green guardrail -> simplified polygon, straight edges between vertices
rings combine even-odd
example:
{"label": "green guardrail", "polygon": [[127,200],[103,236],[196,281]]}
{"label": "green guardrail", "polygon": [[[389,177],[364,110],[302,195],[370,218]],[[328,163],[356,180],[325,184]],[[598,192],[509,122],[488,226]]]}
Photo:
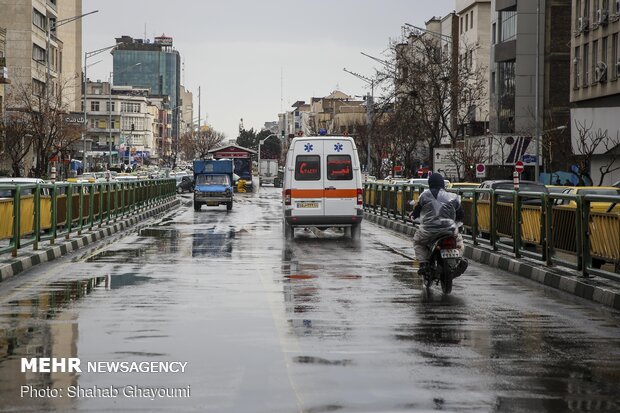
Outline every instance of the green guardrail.
{"label": "green guardrail", "polygon": [[143,180],[119,182],[77,183],[0,184],[0,254],[10,253],[15,257],[19,249],[32,245],[35,251],[42,241],[49,241],[52,246],[59,237],[69,238],[74,232],[79,235],[83,232],[148,209],[168,201],[176,196],[176,181],[172,178],[158,180]]}
{"label": "green guardrail", "polygon": [[[548,266],[563,265],[577,270],[584,276],[596,275],[606,278],[620,281],[620,196],[549,194],[525,191],[460,188],[447,190],[459,195],[465,212],[463,236],[475,245],[485,245],[494,250],[503,250],[518,258],[525,257],[535,259]],[[425,187],[420,185],[365,183],[364,207],[366,211],[410,224],[408,217],[413,208],[408,201],[417,199]],[[593,202],[606,208],[593,209]]]}

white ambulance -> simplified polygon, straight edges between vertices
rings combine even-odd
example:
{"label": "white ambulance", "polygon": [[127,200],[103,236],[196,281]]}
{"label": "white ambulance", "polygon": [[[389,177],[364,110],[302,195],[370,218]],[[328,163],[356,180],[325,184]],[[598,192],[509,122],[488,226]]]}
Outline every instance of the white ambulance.
{"label": "white ambulance", "polygon": [[314,136],[312,137],[297,137],[292,140],[287,155],[284,177],[283,195],[284,221],[284,232],[287,239],[294,238],[294,227],[314,227],[319,228],[340,227],[351,233],[351,238],[356,239],[360,237],[361,224],[363,217],[363,201],[362,178],[356,145],[352,138],[341,136]]}

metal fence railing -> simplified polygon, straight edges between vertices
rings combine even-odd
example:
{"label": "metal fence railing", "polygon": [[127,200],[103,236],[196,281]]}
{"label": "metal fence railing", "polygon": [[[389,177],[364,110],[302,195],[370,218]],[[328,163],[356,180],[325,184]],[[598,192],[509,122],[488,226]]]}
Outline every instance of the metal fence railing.
{"label": "metal fence railing", "polygon": [[171,178],[161,180],[146,180],[121,182],[84,183],[0,184],[0,193],[11,195],[0,199],[0,254],[11,252],[14,257],[20,248],[32,245],[35,250],[39,248],[39,242],[47,241],[54,245],[56,239],[63,236],[68,239],[72,233],[80,234],[84,231],[147,209],[167,201],[176,195],[176,181]]}
{"label": "metal fence railing", "polygon": [[[448,190],[459,194],[465,212],[464,221],[464,237],[470,239],[474,245],[485,244],[494,250],[504,250],[518,258],[522,256],[538,260],[548,266],[559,264],[578,270],[585,276],[596,275],[620,281],[620,212],[605,212],[591,208],[591,203],[608,203],[610,211],[618,211],[612,206],[620,204],[620,196],[549,194],[502,190],[462,188]],[[364,185],[365,211],[408,223],[408,214],[413,210],[408,201],[417,199],[425,187],[420,185],[368,183]]]}

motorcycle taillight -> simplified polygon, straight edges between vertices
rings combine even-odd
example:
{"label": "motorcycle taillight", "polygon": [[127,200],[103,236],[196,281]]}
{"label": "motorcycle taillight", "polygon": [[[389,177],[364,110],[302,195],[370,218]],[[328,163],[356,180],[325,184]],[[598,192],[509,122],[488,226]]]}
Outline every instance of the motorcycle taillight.
{"label": "motorcycle taillight", "polygon": [[441,249],[456,249],[457,247],[456,239],[452,237],[448,237],[441,240],[440,245]]}

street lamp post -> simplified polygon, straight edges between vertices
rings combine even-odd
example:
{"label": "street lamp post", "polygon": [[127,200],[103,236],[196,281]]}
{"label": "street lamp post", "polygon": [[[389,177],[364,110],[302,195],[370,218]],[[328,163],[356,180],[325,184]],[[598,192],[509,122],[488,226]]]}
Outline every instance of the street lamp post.
{"label": "street lamp post", "polygon": [[274,137],[279,138],[277,134],[269,134],[265,139],[259,140],[258,151],[258,161],[259,175],[260,173],[260,169],[261,151],[261,147],[269,138]]}
{"label": "street lamp post", "polygon": [[89,58],[114,48],[122,43],[117,43],[117,44],[89,52],[84,52],[84,62],[83,85],[83,107],[84,129],[82,133],[82,141],[83,153],[82,160],[84,171],[86,171],[86,136],[88,128],[87,117],[87,69],[88,65],[87,62]]}
{"label": "street lamp post", "polygon": [[51,33],[61,26],[72,22],[80,19],[86,16],[93,14],[98,13],[98,10],[56,21],[55,22],[51,21],[46,25],[46,47],[45,54],[46,62],[45,85],[45,97],[46,103],[49,107],[49,98],[50,93],[49,86],[51,74],[50,57]]}

